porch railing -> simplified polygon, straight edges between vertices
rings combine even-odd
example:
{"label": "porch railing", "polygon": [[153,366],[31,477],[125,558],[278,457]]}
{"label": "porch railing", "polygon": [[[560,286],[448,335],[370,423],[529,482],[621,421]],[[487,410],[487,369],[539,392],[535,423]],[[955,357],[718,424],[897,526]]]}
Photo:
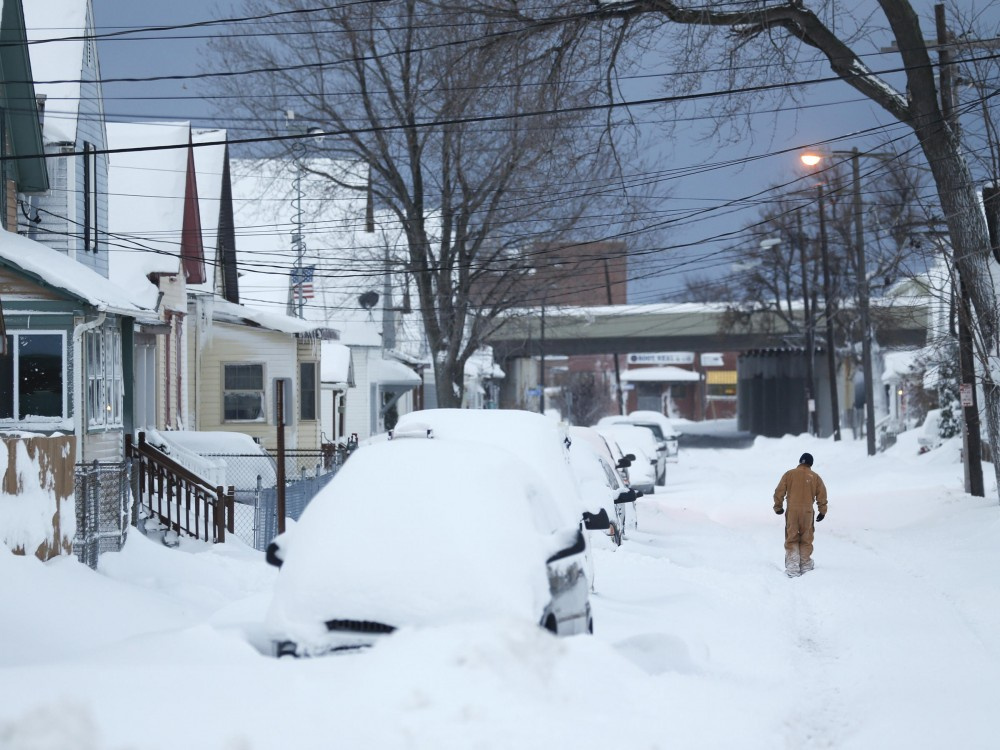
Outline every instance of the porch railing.
{"label": "porch railing", "polygon": [[137,443],[127,440],[127,456],[133,463],[133,475],[137,477],[137,489],[136,502],[142,505],[149,514],[170,529],[210,542],[224,542],[227,531],[232,533],[234,529],[234,488],[213,487],[146,441],[145,433],[139,432]]}

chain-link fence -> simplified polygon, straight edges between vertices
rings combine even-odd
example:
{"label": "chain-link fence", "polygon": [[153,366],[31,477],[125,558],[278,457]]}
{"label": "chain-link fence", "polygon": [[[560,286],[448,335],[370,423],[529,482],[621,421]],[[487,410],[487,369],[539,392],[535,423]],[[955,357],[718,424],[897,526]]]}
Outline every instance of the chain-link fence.
{"label": "chain-link fence", "polygon": [[93,568],[97,567],[99,556],[105,552],[119,551],[124,544],[129,524],[131,497],[128,465],[124,462],[94,462],[86,464],[77,464],[75,468],[75,499],[77,528],[72,550],[82,562]]}
{"label": "chain-link fence", "polygon": [[[202,454],[204,458],[220,461],[225,464],[225,485],[234,487],[234,533],[245,542],[262,551],[277,533],[277,500],[278,468],[276,454],[265,451],[257,454]],[[333,477],[343,461],[344,452],[332,450],[286,450],[285,455],[285,481],[286,517],[297,520],[309,502]]]}

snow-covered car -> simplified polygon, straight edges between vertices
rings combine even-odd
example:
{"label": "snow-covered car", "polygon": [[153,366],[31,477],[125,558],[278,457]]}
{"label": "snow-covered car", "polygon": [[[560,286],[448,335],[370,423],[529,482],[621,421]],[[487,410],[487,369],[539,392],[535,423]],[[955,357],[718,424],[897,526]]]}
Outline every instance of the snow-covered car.
{"label": "snow-covered car", "polygon": [[668,462],[676,463],[679,453],[679,441],[680,435],[669,418],[661,413],[650,410],[637,410],[629,413],[627,417],[632,423],[650,429],[658,440],[662,441],[666,444]]}
{"label": "snow-covered car", "polygon": [[596,502],[602,503],[611,521],[607,532],[616,546],[621,544],[626,521],[626,506],[631,506],[634,514],[634,504],[638,493],[626,485],[617,467],[618,462],[614,457],[605,439],[594,428],[574,426],[569,428],[567,433],[571,442],[570,449],[571,464],[582,494],[594,496]]}
{"label": "snow-covered car", "polygon": [[[610,519],[602,505],[581,495],[571,468],[565,428],[553,420],[534,412],[519,410],[428,409],[411,412],[399,418],[395,431],[431,429],[436,437],[480,443],[486,450],[508,450],[535,470],[543,478],[553,505],[552,511],[567,523],[574,519],[590,530],[607,530]],[[587,579],[593,584],[594,576],[593,561],[588,544],[585,555]]]}
{"label": "snow-covered car", "polygon": [[637,425],[628,416],[605,416],[598,421],[597,426],[600,430],[609,427],[638,427],[649,432],[651,441],[643,441],[647,444],[643,451],[654,460],[655,465],[654,476],[654,485],[664,486],[666,482],[668,451],[668,446],[666,441],[657,437],[656,434],[659,430],[647,425]]}
{"label": "snow-covered car", "polygon": [[[514,618],[537,623],[560,636],[593,631],[584,556],[587,544],[577,519],[560,519],[543,478],[507,450],[486,451],[473,442],[425,436],[411,439],[408,435],[359,448],[326,488],[313,499],[297,524],[274,540],[267,550],[267,560],[280,568],[266,621],[278,655],[310,655],[371,646],[401,627],[423,627],[483,619]],[[377,493],[372,490],[374,477],[379,479]]]}
{"label": "snow-covered car", "polygon": [[622,423],[606,423],[595,428],[600,433],[610,439],[614,439],[625,454],[632,454],[634,458],[629,467],[630,487],[645,494],[654,494],[660,459],[657,454],[656,442],[650,431],[634,425]]}

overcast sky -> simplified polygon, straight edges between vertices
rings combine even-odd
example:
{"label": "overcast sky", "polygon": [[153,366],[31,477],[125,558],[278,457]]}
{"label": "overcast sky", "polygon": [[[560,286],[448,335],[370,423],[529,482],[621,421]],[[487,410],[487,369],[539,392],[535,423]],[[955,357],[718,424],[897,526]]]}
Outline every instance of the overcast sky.
{"label": "overcast sky", "polygon": [[[830,149],[877,148],[884,139],[900,136],[906,131],[844,83],[835,82],[815,85],[802,92],[806,107],[783,106],[781,111],[757,115],[734,143],[722,144],[703,141],[709,125],[693,107],[680,116],[694,118],[680,121],[669,137],[663,137],[662,113],[649,108],[636,108],[633,115],[644,124],[648,169],[675,170],[685,174],[664,184],[663,212],[666,219],[695,214],[690,220],[682,220],[660,240],[671,249],[655,257],[653,265],[633,266],[630,302],[654,302],[679,290],[686,274],[718,272],[732,261],[721,251],[732,243],[741,228],[757,216],[759,194],[770,186],[803,176],[795,152],[774,153],[832,139]],[[104,40],[99,47],[103,78],[131,76],[195,74],[204,68],[203,40],[176,38],[205,31],[169,31],[170,39]],[[105,83],[106,109],[109,118],[186,118],[201,126],[216,125],[213,103],[201,100],[195,83],[180,81],[150,83]],[[191,22],[231,13],[227,4],[205,0],[174,0],[166,5],[125,0],[93,0],[99,31]],[[657,76],[628,84],[625,94],[630,97],[663,95],[662,82]],[[880,54],[871,44],[859,49],[874,56],[867,60],[874,70],[898,65],[898,57]],[[871,132],[884,124],[886,130]]]}

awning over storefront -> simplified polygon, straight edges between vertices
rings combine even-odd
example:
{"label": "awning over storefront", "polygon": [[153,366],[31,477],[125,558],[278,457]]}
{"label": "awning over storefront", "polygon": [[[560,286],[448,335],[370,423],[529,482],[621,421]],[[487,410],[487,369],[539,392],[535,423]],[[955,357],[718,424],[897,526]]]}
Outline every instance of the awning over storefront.
{"label": "awning over storefront", "polygon": [[658,367],[651,367],[628,370],[621,374],[621,380],[632,382],[698,382],[701,378],[699,373],[674,366],[662,366]]}

